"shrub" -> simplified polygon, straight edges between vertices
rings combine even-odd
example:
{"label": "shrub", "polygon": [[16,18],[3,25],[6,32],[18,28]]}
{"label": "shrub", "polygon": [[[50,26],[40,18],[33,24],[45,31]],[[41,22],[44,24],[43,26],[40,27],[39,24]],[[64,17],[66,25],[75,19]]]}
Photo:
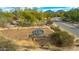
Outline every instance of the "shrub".
{"label": "shrub", "polygon": [[51,26],[49,27],[55,31],[62,31],[58,28],[60,27]]}
{"label": "shrub", "polygon": [[14,44],[9,40],[4,38],[5,37],[0,37],[0,51],[15,51],[16,49],[16,45]]}
{"label": "shrub", "polygon": [[75,43],[79,43],[79,39],[76,39]]}
{"label": "shrub", "polygon": [[52,34],[51,34],[50,38],[50,42],[59,47],[68,47],[73,46],[74,41],[74,37],[70,35],[66,32],[62,31],[58,31],[60,32],[56,32]]}
{"label": "shrub", "polygon": [[2,17],[4,18],[0,17],[0,27],[5,27],[5,26],[7,22],[7,19],[6,21],[4,17]]}

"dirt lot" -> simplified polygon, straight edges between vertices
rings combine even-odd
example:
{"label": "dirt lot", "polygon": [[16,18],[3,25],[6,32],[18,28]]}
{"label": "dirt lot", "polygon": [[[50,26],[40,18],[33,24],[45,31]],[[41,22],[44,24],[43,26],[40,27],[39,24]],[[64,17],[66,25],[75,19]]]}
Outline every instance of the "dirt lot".
{"label": "dirt lot", "polygon": [[48,35],[53,32],[47,27],[27,27],[25,28],[18,28],[8,29],[0,30],[0,31],[2,34],[3,35],[12,39],[28,39],[30,34],[32,34],[32,30],[33,31],[38,28],[41,28],[43,30],[45,35]]}
{"label": "dirt lot", "polygon": [[[44,50],[46,49],[42,49],[38,48],[41,46],[39,44],[34,41],[31,40],[33,39],[29,38],[29,36],[32,32],[32,31],[36,29],[37,27],[29,27],[31,28],[27,27],[29,28],[2,28],[4,29],[1,28],[0,32],[2,36],[4,36],[6,38],[11,40],[15,42],[15,44],[19,47],[17,49],[18,51],[31,50],[38,50],[36,49],[40,50]],[[53,32],[47,27],[40,27],[38,28],[42,28],[44,30],[44,34],[47,35]]]}
{"label": "dirt lot", "polygon": [[[49,50],[51,49],[48,49],[40,48],[40,44],[45,43],[44,42],[47,40],[41,40],[38,44],[35,40],[34,42],[30,37],[29,39],[29,36],[33,30],[37,29],[32,27],[31,27],[29,28],[22,28],[16,29],[18,28],[13,28],[7,29],[9,28],[3,29],[5,28],[2,29],[1,27],[0,31],[0,35],[4,36],[4,37],[13,41],[14,41],[14,42],[18,47],[17,46],[17,51],[29,51],[27,50],[32,51],[51,51]],[[73,48],[71,49],[67,48],[63,49],[58,47],[52,46],[52,50],[51,48],[52,51],[57,51],[61,50],[68,51],[74,51],[72,50],[76,51],[74,50],[78,51],[79,49],[79,48],[75,47],[77,48]],[[47,35],[53,32],[52,30],[51,30],[47,27],[40,27],[45,31],[45,35]],[[42,43],[41,43],[41,42],[42,42]]]}

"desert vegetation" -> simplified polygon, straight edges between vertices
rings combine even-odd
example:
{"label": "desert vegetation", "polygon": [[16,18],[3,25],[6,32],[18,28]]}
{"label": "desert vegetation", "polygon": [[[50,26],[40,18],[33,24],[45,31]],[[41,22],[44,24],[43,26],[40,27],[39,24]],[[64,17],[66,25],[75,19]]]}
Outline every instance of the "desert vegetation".
{"label": "desert vegetation", "polygon": [[68,47],[73,46],[74,42],[74,37],[73,36],[68,34],[69,33],[62,31],[58,31],[60,32],[56,32],[51,35],[50,40],[51,43],[54,44],[59,47],[67,47],[70,46]]}
{"label": "desert vegetation", "polygon": [[9,25],[21,26],[26,27],[24,26],[29,26],[40,25],[44,25],[47,19],[48,21],[52,16],[53,18],[53,14],[48,12],[46,12],[38,11],[37,8],[31,8],[33,9],[27,8],[26,8],[23,10],[18,7],[16,8],[12,8],[12,10],[10,11],[2,11],[4,10],[0,9],[0,27],[7,27],[7,25],[11,26]]}
{"label": "desert vegetation", "polygon": [[64,21],[75,23],[78,23],[79,21],[79,8],[72,8],[71,10],[67,11],[61,11],[56,13],[57,16],[62,18],[63,22]]}
{"label": "desert vegetation", "polygon": [[5,38],[5,37],[0,36],[0,51],[16,51],[17,44],[16,46],[13,41],[10,40]]}
{"label": "desert vegetation", "polygon": [[46,11],[44,12],[40,11],[39,12],[37,8],[31,8],[33,9],[27,8],[23,9],[23,10],[19,7],[15,8],[13,8],[9,11],[2,11],[4,10],[0,9],[0,27],[7,27],[9,25],[22,26],[31,26],[38,25],[42,25],[46,24],[47,21],[48,24],[51,23],[50,20],[52,17],[61,17],[62,20],[72,22],[78,22],[79,21],[78,16],[79,18],[78,14],[79,16],[79,8],[74,8],[68,11],[66,11],[60,10],[56,12],[50,11]]}
{"label": "desert vegetation", "polygon": [[[37,8],[31,8],[33,9],[27,8],[23,9],[23,10],[18,7],[19,8],[14,8],[10,11],[2,11],[4,10],[0,9],[0,28],[2,29],[3,27],[3,29],[7,27],[13,28],[17,27],[17,29],[13,29],[13,30],[8,28],[7,30],[1,30],[0,31],[2,36],[0,36],[0,51],[14,51],[18,50],[22,51],[21,50],[25,51],[30,50],[50,50],[54,51],[63,50],[62,47],[73,47],[74,45],[74,37],[68,33],[64,31],[62,31],[58,28],[60,27],[56,27],[52,25],[53,23],[54,22],[50,19],[53,17],[62,17],[60,18],[64,21],[73,22],[79,22],[78,16],[79,14],[79,8],[72,9],[68,11],[63,11],[59,12],[61,11],[53,12],[48,11],[42,12],[43,11],[38,11]],[[29,27],[32,26],[30,27],[37,26],[41,26],[44,25],[50,27],[48,28],[44,31],[48,32],[43,35],[43,34],[40,35],[41,31],[40,33],[41,30],[44,34],[44,32],[40,29],[40,31],[38,30],[37,31],[34,29],[35,31],[32,32],[33,28],[30,29]],[[28,30],[24,29],[22,29],[24,27],[28,27]],[[36,36],[41,36],[43,38],[37,39],[40,38]],[[47,35],[48,33],[52,33],[48,35]],[[27,37],[32,37],[30,38],[25,38]],[[20,26],[21,28],[20,30],[19,28]],[[52,32],[49,30],[53,30]],[[30,34],[33,33],[32,35]],[[9,38],[4,38],[7,37]],[[38,27],[37,30],[38,29],[39,29]]]}

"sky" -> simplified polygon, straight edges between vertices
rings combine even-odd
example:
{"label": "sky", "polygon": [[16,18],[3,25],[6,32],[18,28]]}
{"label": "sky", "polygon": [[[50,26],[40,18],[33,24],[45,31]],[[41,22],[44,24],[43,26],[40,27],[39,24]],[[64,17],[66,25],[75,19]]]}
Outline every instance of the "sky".
{"label": "sky", "polygon": [[[73,8],[73,7],[79,7],[79,0],[0,0],[0,7],[4,7],[3,9],[5,10],[7,10],[7,11],[10,10],[10,8],[7,8],[7,7],[29,7],[29,8],[32,8],[32,7],[38,7],[39,8],[39,10],[47,11],[46,10],[58,11],[57,10],[70,10],[71,8]],[[5,8],[6,7],[6,8]],[[40,7],[40,8],[39,7]]]}
{"label": "sky", "polygon": [[79,0],[0,0],[0,7],[79,7]]}

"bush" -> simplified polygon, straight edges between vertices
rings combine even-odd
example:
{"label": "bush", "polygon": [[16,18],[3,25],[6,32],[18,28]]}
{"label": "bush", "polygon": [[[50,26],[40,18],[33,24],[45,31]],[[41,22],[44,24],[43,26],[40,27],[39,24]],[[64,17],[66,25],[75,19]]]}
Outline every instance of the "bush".
{"label": "bush", "polygon": [[58,31],[62,31],[58,28],[60,27],[50,26],[50,28],[57,32]]}
{"label": "bush", "polygon": [[75,43],[79,43],[79,39],[76,39]]}
{"label": "bush", "polygon": [[16,49],[16,45],[14,44],[9,40],[4,38],[5,37],[0,37],[0,51],[15,51]]}
{"label": "bush", "polygon": [[6,21],[4,17],[2,18],[1,16],[0,18],[0,27],[5,27],[7,22],[7,19]]}
{"label": "bush", "polygon": [[68,47],[73,46],[74,41],[74,37],[70,35],[66,32],[62,31],[58,31],[60,32],[56,32],[52,34],[51,34],[50,38],[50,42],[55,45],[59,47]]}

